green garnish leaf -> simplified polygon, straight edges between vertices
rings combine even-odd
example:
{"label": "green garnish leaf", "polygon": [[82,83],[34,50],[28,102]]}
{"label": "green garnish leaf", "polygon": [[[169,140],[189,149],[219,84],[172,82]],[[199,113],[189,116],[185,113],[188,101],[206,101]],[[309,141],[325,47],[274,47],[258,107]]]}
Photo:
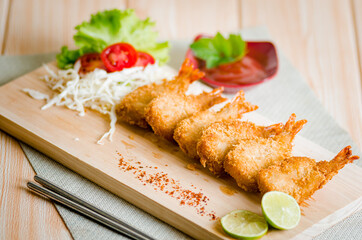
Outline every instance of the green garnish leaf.
{"label": "green garnish leaf", "polygon": [[196,57],[206,61],[206,67],[211,68],[216,67],[222,64],[231,63],[236,61],[242,58],[246,53],[246,43],[239,34],[230,34],[229,39],[225,39],[223,35],[218,33],[212,38],[202,38],[191,44],[190,47]]}
{"label": "green garnish leaf", "polygon": [[144,20],[140,20],[135,14],[133,9],[128,9],[123,11],[116,9],[113,10],[108,10],[92,15],[90,21],[86,22],[86,21],[75,27],[77,31],[74,37],[75,45],[80,48],[77,50],[69,50],[65,47],[63,47],[61,53],[57,55],[58,66],[61,68],[67,68],[72,67],[74,63],[82,54],[92,52],[102,52],[103,49],[112,44],[120,42],[125,42],[130,44],[138,51],[145,52],[152,55],[161,65],[168,61],[169,43],[167,42],[158,43],[157,40],[158,33],[153,30],[155,23],[148,18]]}
{"label": "green garnish leaf", "polygon": [[87,47],[83,47],[77,50],[69,50],[67,46],[63,46],[61,49],[61,53],[57,54],[56,57],[58,65],[59,68],[63,69],[67,69],[72,68],[74,63],[78,58],[86,53],[96,52],[91,48]]}

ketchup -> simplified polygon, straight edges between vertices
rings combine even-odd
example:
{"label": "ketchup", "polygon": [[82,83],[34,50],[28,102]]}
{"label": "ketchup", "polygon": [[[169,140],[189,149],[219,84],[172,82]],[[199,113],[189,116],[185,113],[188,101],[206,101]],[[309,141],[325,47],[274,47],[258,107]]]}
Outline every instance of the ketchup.
{"label": "ketchup", "polygon": [[205,61],[198,59],[198,64],[201,71],[205,72],[205,76],[211,80],[231,84],[237,84],[235,85],[244,84],[248,84],[258,82],[264,79],[267,75],[263,67],[257,60],[247,55],[235,62],[226,64],[223,64],[213,68],[208,69],[206,66]]}

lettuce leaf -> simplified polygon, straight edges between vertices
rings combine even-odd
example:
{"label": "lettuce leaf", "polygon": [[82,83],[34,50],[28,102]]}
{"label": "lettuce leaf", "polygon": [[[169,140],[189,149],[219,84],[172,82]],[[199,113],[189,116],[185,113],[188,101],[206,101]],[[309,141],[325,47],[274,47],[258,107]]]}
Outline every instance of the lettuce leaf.
{"label": "lettuce leaf", "polygon": [[191,44],[190,47],[195,56],[201,59],[206,61],[206,67],[211,68],[219,66],[219,65],[234,62],[242,58],[246,53],[246,42],[242,39],[240,35],[232,34],[229,35],[229,39],[225,39],[219,32],[212,38],[202,38]]}
{"label": "lettuce leaf", "polygon": [[80,49],[74,50],[69,50],[65,47],[62,47],[61,53],[57,55],[58,66],[61,68],[68,68],[72,66],[78,57],[85,53],[92,52],[100,52],[109,45],[120,42],[125,42],[129,43],[138,51],[146,52],[152,55],[161,65],[168,61],[169,43],[167,42],[158,43],[157,40],[158,33],[152,29],[156,25],[148,18],[144,20],[140,20],[135,14],[133,9],[128,9],[123,11],[116,9],[113,10],[108,10],[92,15],[89,22],[86,21],[75,27],[77,31],[73,37],[76,45]]}
{"label": "lettuce leaf", "polygon": [[62,69],[68,69],[73,67],[73,65],[78,58],[86,53],[96,52],[91,48],[85,47],[84,47],[77,50],[69,50],[67,46],[63,46],[61,49],[61,53],[56,55],[57,63],[58,63],[58,67]]}

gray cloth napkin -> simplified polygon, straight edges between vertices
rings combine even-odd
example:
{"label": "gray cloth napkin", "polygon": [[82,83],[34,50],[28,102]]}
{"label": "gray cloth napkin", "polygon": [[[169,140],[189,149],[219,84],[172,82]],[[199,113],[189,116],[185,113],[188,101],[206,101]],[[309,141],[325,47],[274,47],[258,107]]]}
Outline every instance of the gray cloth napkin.
{"label": "gray cloth napkin", "polygon": [[[350,137],[327,112],[310,89],[299,73],[279,50],[279,61],[280,67],[277,77],[246,92],[247,100],[260,106],[258,112],[271,120],[278,122],[284,122],[294,111],[298,118],[308,119],[308,123],[301,133],[305,137],[331,151],[336,153],[347,145],[351,145],[354,154],[360,154],[360,152]],[[176,229],[148,214],[122,199],[68,169],[23,143],[20,144],[36,173],[75,195],[109,213],[157,239],[187,239],[191,238]],[[76,239],[128,239],[60,205],[55,204],[57,209],[64,220],[72,235]],[[55,54],[44,54],[28,56],[0,56],[0,84],[10,81],[38,67],[42,64],[54,60]],[[359,211],[314,238],[316,239],[362,239],[362,211]],[[183,41],[174,42],[171,52],[173,57],[169,64],[177,69],[181,65],[188,43]],[[265,28],[252,28],[241,31],[245,39],[261,40],[270,39]],[[357,165],[362,166],[362,161],[356,161]]]}

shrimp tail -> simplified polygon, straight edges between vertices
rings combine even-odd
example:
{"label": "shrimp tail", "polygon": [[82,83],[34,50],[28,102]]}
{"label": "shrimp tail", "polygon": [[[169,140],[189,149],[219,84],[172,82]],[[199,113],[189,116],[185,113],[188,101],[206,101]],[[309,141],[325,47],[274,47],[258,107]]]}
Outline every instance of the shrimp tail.
{"label": "shrimp tail", "polygon": [[224,114],[230,113],[231,114],[229,115],[234,114],[237,116],[234,118],[241,118],[242,116],[242,114],[253,111],[258,109],[258,105],[254,105],[249,102],[245,101],[245,95],[243,91],[241,89],[235,96],[230,103],[226,104],[220,111],[221,112]]}
{"label": "shrimp tail", "polygon": [[210,92],[204,92],[200,94],[195,96],[196,102],[200,103],[203,107],[204,105],[204,109],[206,109],[216,104],[226,101],[227,99],[221,96],[222,93],[224,89],[225,88],[221,87],[214,90]]}
{"label": "shrimp tail", "polygon": [[289,135],[294,139],[295,135],[300,131],[307,122],[307,120],[303,119],[304,120],[295,121],[296,117],[295,113],[293,113],[288,120],[285,125],[283,131],[284,134]]}
{"label": "shrimp tail", "polygon": [[189,60],[191,59],[186,58],[181,67],[178,74],[175,78],[175,85],[179,85],[179,89],[184,92],[187,90],[189,85],[193,82],[200,79],[201,78],[205,75],[205,73],[194,67],[193,63]]}
{"label": "shrimp tail", "polygon": [[329,181],[333,176],[337,174],[339,170],[343,168],[346,164],[351,163],[356,160],[359,159],[359,156],[352,156],[351,146],[348,146],[343,149],[330,161],[321,161],[317,163],[318,170],[324,174],[326,178],[326,181]]}
{"label": "shrimp tail", "polygon": [[264,137],[269,138],[267,137],[272,137],[279,134],[283,131],[283,128],[284,124],[282,123],[279,123],[265,127],[264,128]]}

